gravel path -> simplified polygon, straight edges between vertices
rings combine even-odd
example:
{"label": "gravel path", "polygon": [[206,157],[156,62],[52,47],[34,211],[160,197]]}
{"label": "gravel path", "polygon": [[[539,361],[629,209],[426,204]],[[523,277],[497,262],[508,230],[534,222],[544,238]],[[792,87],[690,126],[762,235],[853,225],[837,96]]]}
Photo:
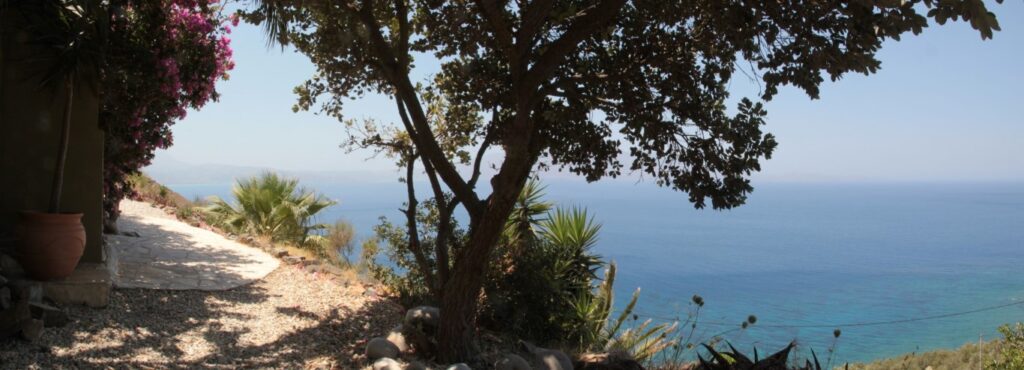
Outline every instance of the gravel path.
{"label": "gravel path", "polygon": [[307,272],[295,266],[282,266],[261,280],[249,285],[225,291],[114,289],[109,307],[97,310],[80,307],[69,307],[73,322],[62,328],[48,328],[39,343],[30,343],[20,340],[0,340],[0,369],[124,368],[156,369],[173,368],[294,368],[352,369],[365,365],[361,353],[366,339],[386,332],[401,320],[401,308],[389,300],[377,297],[362,284],[341,282],[334,276]]}
{"label": "gravel path", "polygon": [[192,226],[178,220],[173,216],[147,203],[129,200],[125,200],[120,203],[121,215],[118,220],[118,228],[123,232],[135,233],[139,236],[107,235],[107,242],[117,266],[114,282],[116,287],[127,288],[223,290],[251,283],[262,278],[278,267],[279,261],[261,250],[228,239],[212,231]]}

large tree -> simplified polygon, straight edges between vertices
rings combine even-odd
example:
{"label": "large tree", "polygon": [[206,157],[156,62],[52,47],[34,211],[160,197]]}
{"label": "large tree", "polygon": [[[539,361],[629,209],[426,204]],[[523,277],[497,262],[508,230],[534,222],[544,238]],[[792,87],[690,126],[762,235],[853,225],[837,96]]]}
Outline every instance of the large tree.
{"label": "large tree", "polygon": [[[424,264],[429,285],[440,299],[442,314],[438,340],[440,358],[448,362],[474,357],[474,323],[478,296],[495,245],[524,183],[538,165],[567,170],[593,181],[631,171],[651,176],[658,184],[686,192],[695,207],[729,208],[742,204],[752,188],[748,178],[775,149],[774,137],[761,131],[766,113],[761,101],[770,100],[783,85],[796,86],[815,99],[825,78],[835,80],[850,72],[871,74],[881,67],[876,54],[885,41],[923,30],[931,18],[938,23],[964,19],[987,39],[999,25],[981,0],[823,0],[819,1],[689,0],[471,0],[453,1],[428,0],[261,0],[246,18],[265,25],[274,41],[293,45],[317,66],[317,75],[298,88],[300,109],[315,108],[342,119],[344,102],[370,92],[393,96],[401,121],[398,126],[411,144],[406,150],[409,182],[414,162],[419,161],[444,214],[431,252],[410,236],[410,246],[417,255],[434,254],[434,263]],[[742,65],[764,83],[760,97],[740,100],[734,110],[727,107],[729,82]],[[451,245],[444,224],[456,207],[464,208],[469,218],[467,242]],[[434,58],[441,64],[426,88],[413,81],[415,57]],[[489,195],[476,187],[487,151],[497,149]],[[457,127],[446,126],[446,112],[430,112],[424,95],[442,96]],[[464,158],[443,145],[457,135],[461,144],[476,151],[468,166],[458,166]],[[394,142],[370,135],[368,144]],[[467,112],[475,112],[476,119],[458,118]]]}

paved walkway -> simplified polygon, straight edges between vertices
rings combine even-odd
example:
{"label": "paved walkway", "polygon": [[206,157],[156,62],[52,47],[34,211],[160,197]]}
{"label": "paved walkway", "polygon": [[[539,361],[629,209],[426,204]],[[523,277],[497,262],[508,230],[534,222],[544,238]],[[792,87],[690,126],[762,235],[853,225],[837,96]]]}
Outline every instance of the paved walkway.
{"label": "paved walkway", "polygon": [[117,272],[113,280],[116,287],[180,290],[224,290],[248,284],[264,277],[278,267],[279,261],[265,252],[228,239],[214,232],[186,224],[147,203],[126,200],[121,203],[121,215],[117,224],[121,232],[136,232],[140,236],[108,235],[107,240],[117,262]]}

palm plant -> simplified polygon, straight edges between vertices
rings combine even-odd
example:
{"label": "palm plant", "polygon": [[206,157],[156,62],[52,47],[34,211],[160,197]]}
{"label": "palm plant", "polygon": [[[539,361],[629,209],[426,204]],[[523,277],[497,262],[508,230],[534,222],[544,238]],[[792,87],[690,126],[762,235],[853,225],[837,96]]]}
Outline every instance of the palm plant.
{"label": "palm plant", "polygon": [[215,223],[231,232],[269,238],[272,242],[280,242],[308,248],[321,248],[328,244],[328,239],[319,233],[329,226],[315,222],[315,214],[337,203],[313,192],[298,187],[298,180],[285,178],[273,173],[268,172],[258,176],[238,181],[232,190],[235,201],[234,205],[217,197],[211,197],[211,204],[205,210]]}
{"label": "palm plant", "polygon": [[[103,48],[107,32],[106,10],[102,1],[88,0],[70,1],[48,0],[44,1],[20,3],[22,13],[29,17],[29,29],[34,35],[32,42],[40,51],[28,62],[39,67],[40,87],[49,90],[52,94],[62,90],[64,94],[64,105],[56,165],[52,182],[48,212],[53,214],[60,212],[60,208],[68,146],[69,146],[75,88],[82,82],[94,88],[102,66]],[[3,7],[10,6],[4,2]]]}

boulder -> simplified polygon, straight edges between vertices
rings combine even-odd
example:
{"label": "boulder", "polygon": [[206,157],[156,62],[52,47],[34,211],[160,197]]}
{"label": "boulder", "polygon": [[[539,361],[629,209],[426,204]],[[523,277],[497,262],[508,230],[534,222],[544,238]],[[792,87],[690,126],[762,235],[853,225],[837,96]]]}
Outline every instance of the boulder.
{"label": "boulder", "polygon": [[32,319],[28,319],[30,320],[22,321],[20,329],[22,338],[31,342],[37,342],[41,337],[43,332],[44,324],[43,320]]}
{"label": "boulder", "polygon": [[67,312],[51,305],[44,303],[31,302],[30,304],[30,308],[33,317],[42,320],[44,323],[45,327],[62,327],[68,324],[71,320]]}
{"label": "boulder", "polygon": [[393,343],[399,350],[402,353],[408,352],[410,348],[408,343],[403,332],[403,328],[400,323],[396,328],[392,329],[388,334],[386,338],[389,342]]}
{"label": "boulder", "polygon": [[[633,359],[628,354],[617,352],[610,353],[587,353],[579,356],[575,365],[575,369],[580,370],[644,370],[644,368],[640,363]],[[682,369],[687,369],[687,366]]]}
{"label": "boulder", "polygon": [[394,360],[390,358],[385,357],[376,360],[372,365],[372,370],[403,370],[401,364]]}
{"label": "boulder", "polygon": [[467,364],[463,363],[456,363],[458,364],[453,364],[446,367],[446,370],[472,370]]}
{"label": "boulder", "polygon": [[26,299],[30,302],[42,302],[43,296],[43,287],[41,282],[25,279],[15,279],[9,282],[9,286],[11,287],[14,298],[19,299]]}
{"label": "boulder", "polygon": [[6,254],[0,253],[0,271],[4,271],[4,275],[7,277],[16,277],[23,276],[25,273],[24,269],[21,266],[14,258]]}
{"label": "boulder", "polygon": [[397,358],[400,353],[399,348],[385,338],[377,337],[370,340],[367,344],[365,354],[370,361],[374,361],[383,358]]}
{"label": "boulder", "polygon": [[0,310],[5,310],[11,307],[12,299],[12,293],[8,287],[4,286],[5,287],[0,287]]}
{"label": "boulder", "polygon": [[362,292],[363,296],[370,297],[375,297],[377,296],[377,292],[375,288],[373,287],[368,287]]}
{"label": "boulder", "polygon": [[524,350],[532,356],[535,365],[535,369],[544,370],[573,370],[574,368],[571,360],[564,352],[557,350],[544,348],[535,346],[527,342],[523,341],[521,344]]}
{"label": "boulder", "polygon": [[505,354],[500,357],[495,363],[495,370],[532,370],[528,362],[523,358],[515,354]]}
{"label": "boulder", "polygon": [[406,365],[404,370],[428,370],[427,366],[422,363],[418,361],[412,361]]}
{"label": "boulder", "polygon": [[[400,324],[402,337],[408,347],[416,352],[417,355],[422,358],[428,358],[436,356],[436,343],[433,336],[428,334],[417,325],[408,325]],[[434,331],[432,327],[431,329],[432,333]]]}
{"label": "boulder", "polygon": [[440,313],[438,307],[424,306],[418,306],[407,311],[404,322],[407,326],[415,326],[423,328],[435,328],[439,325]]}

